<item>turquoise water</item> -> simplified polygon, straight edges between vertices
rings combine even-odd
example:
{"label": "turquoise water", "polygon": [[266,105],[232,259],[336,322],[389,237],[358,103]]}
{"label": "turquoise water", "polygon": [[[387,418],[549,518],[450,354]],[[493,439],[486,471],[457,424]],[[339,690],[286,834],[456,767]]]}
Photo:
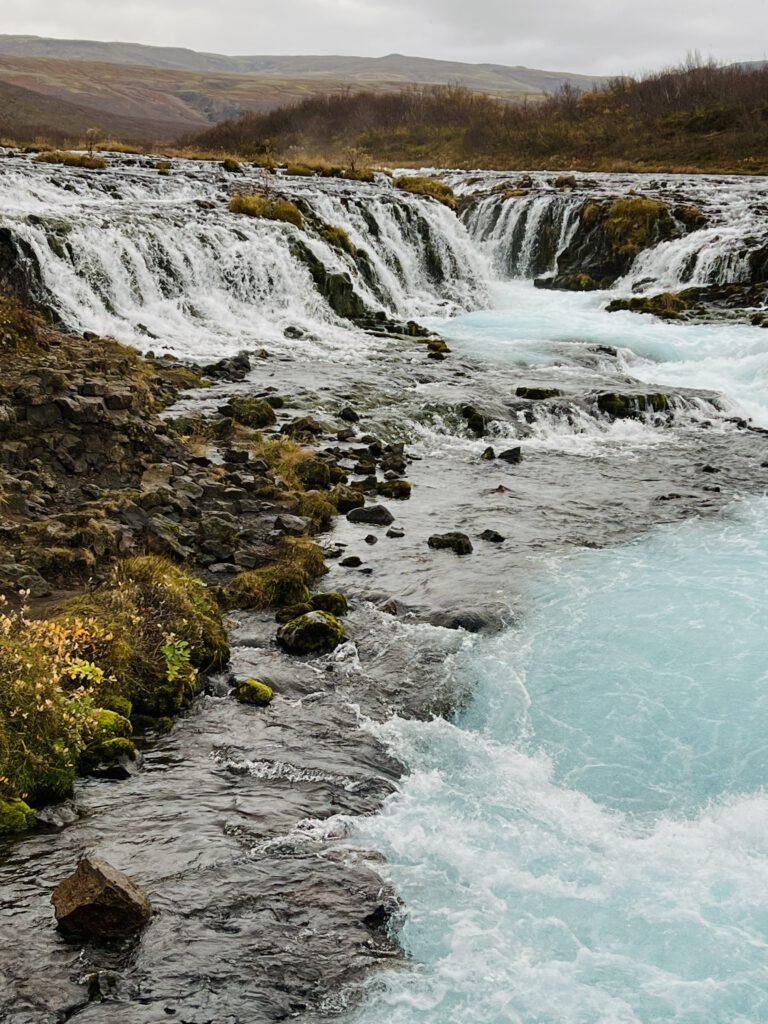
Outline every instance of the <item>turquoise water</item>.
{"label": "turquoise water", "polygon": [[[448,321],[430,321],[449,341],[455,350],[483,359],[541,367],[557,365],[560,379],[567,382],[568,373],[583,374],[580,351],[586,346],[607,345],[619,348],[621,363],[630,376],[651,384],[716,391],[724,394],[738,412],[754,418],[755,422],[768,427],[768,330],[742,324],[685,324],[664,322],[650,316],[626,312],[606,313],[604,307],[615,294],[608,292],[580,294],[538,291],[529,281],[510,281],[496,284],[493,308],[468,314]],[[615,367],[611,359],[605,365]]]}
{"label": "turquoise water", "polygon": [[403,939],[412,967],[381,978],[355,1020],[362,1024],[764,1024],[768,1019],[768,799],[763,791],[768,773],[768,499],[756,499],[737,506],[725,520],[662,528],[627,546],[588,552],[554,563],[530,596],[530,615],[515,631],[476,642],[458,670],[476,683],[474,705],[456,722],[391,721],[382,732],[411,769],[402,789],[356,838],[385,852],[405,907]]}

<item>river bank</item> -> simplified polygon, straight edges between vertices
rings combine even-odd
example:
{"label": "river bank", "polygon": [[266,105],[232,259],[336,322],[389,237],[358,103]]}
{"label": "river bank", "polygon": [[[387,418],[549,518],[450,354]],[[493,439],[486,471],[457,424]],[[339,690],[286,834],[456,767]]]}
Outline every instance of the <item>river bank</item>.
{"label": "river bank", "polygon": [[[474,650],[519,634],[531,612],[531,588],[554,556],[626,544],[656,526],[726,516],[735,496],[764,492],[767,474],[760,370],[765,332],[748,322],[731,327],[726,394],[710,361],[717,337],[710,324],[666,322],[604,307],[626,287],[620,280],[584,295],[543,289],[490,272],[507,237],[506,266],[565,253],[585,202],[610,204],[633,186],[677,193],[707,209],[708,225],[639,248],[627,270],[655,253],[657,281],[666,286],[686,246],[690,278],[737,276],[754,245],[716,222],[735,207],[719,185],[606,181],[578,188],[535,181],[515,197],[491,179],[462,218],[429,199],[394,192],[388,184],[280,181],[290,200],[311,204],[318,222],[341,225],[365,257],[341,256],[308,228],[301,240],[327,268],[322,276],[295,253],[295,228],[232,218],[222,208],[237,183],[224,170],[180,164],[167,179],[148,165],[93,173],[53,171],[8,161],[13,196],[4,199],[3,221],[40,302],[69,330],[107,331],[148,353],[153,373],[199,373],[166,395],[149,432],[178,446],[171,460],[150,452],[121,482],[161,494],[160,514],[174,523],[164,555],[187,561],[212,589],[224,591],[273,542],[277,516],[304,518],[288,528],[313,533],[330,569],[312,588],[346,595],[345,641],[329,653],[297,659],[276,646],[275,610],[226,608],[232,661],[167,733],[137,733],[145,767],[127,779],[78,781],[74,801],[44,814],[42,831],[9,847],[3,863],[4,909],[24,940],[2,963],[13,989],[4,1010],[14,1022],[59,1019],[152,1021],[172,1010],[192,1020],[266,1021],[304,1012],[327,1017],[370,995],[364,983],[371,970],[417,952],[407,937],[411,898],[381,858],[377,826],[359,829],[355,817],[397,812],[403,770],[417,763],[390,733],[399,721],[423,723],[426,737],[482,698],[474,668],[465,669]],[[51,888],[86,847],[119,865],[146,885],[159,913],[139,943],[111,949],[67,945],[53,929],[47,900]],[[279,443],[307,415],[319,423],[303,440],[325,494],[349,484],[395,517],[382,525],[334,517],[317,500],[306,506],[260,467],[245,474],[261,482],[253,495],[227,453],[263,444],[245,424],[233,422],[237,399],[270,400],[275,421],[266,427],[266,443]],[[354,321],[339,316],[322,285],[329,273],[342,275],[369,310]],[[234,680],[263,680],[277,695],[267,708],[245,707],[228,693]],[[227,551],[205,549],[218,535],[204,524],[224,512],[233,517]],[[468,556],[429,546],[431,536],[459,531],[472,545]],[[212,473],[224,487],[210,496],[230,506],[208,509],[203,477]],[[214,371],[191,368],[229,361],[245,348],[250,363]],[[186,477],[201,488],[178,503],[173,481]],[[432,331],[447,338],[449,352],[424,343]],[[411,497],[400,501],[390,485],[408,479]],[[478,188],[450,178],[460,197]],[[391,928],[405,914],[405,940]],[[163,476],[170,460],[187,471]]]}

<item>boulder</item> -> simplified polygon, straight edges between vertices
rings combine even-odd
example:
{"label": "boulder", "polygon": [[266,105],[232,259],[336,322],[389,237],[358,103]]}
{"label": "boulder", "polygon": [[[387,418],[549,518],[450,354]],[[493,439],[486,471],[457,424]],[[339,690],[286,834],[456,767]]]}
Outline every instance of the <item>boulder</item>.
{"label": "boulder", "polygon": [[482,540],[493,543],[502,543],[505,539],[503,535],[492,529],[486,529],[479,535]]}
{"label": "boulder", "polygon": [[411,484],[407,480],[399,479],[391,479],[377,483],[377,492],[384,497],[400,500],[404,500],[410,498],[411,494]]}
{"label": "boulder", "polygon": [[381,505],[372,505],[352,509],[347,515],[347,520],[352,523],[364,523],[373,525],[388,526],[393,522],[395,517],[387,508]]}
{"label": "boulder", "polygon": [[506,450],[498,454],[498,459],[508,463],[509,464],[519,464],[522,460],[522,454],[520,446]]}
{"label": "boulder", "polygon": [[322,592],[314,594],[311,598],[312,609],[328,612],[338,617],[345,615],[348,610],[348,603],[346,598],[343,594],[336,592]]}
{"label": "boulder", "polygon": [[276,416],[272,405],[264,399],[245,396],[236,396],[231,399],[225,413],[231,416],[237,423],[253,428],[258,429],[276,424]]}
{"label": "boulder", "polygon": [[322,611],[315,611],[293,618],[278,631],[278,643],[291,654],[306,654],[327,652],[338,646],[343,641],[343,625],[333,614]]}
{"label": "boulder", "polygon": [[439,535],[433,535],[429,537],[428,542],[429,547],[440,550],[443,549],[451,549],[458,555],[465,555],[471,553],[473,550],[472,544],[467,535],[457,531],[453,531]]}
{"label": "boulder", "polygon": [[253,678],[250,677],[237,683],[235,690],[235,695],[240,702],[252,705],[260,706],[264,706],[270,703],[274,696],[274,693],[271,687]]}
{"label": "boulder", "polygon": [[66,933],[104,939],[117,938],[139,931],[149,922],[152,911],[148,897],[130,878],[101,859],[85,856],[79,862],[75,871],[56,886],[51,898],[59,928]]}

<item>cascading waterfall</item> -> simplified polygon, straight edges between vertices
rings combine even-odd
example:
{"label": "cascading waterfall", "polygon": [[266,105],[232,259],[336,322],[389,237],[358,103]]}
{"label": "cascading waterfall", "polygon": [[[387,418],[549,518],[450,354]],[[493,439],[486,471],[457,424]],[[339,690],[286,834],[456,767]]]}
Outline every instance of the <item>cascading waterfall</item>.
{"label": "cascading waterfall", "polygon": [[[532,278],[556,272],[559,255],[564,251],[577,226],[580,211],[587,202],[614,198],[640,186],[651,194],[673,203],[688,202],[704,207],[711,222],[708,226],[641,252],[626,277],[615,285],[620,292],[676,290],[687,286],[740,283],[748,278],[749,255],[768,244],[764,213],[768,187],[761,181],[703,178],[689,197],[682,190],[690,187],[690,180],[672,176],[661,184],[648,176],[595,176],[590,188],[573,191],[553,189],[544,176],[535,177],[536,189],[516,195],[512,181],[509,188],[497,185],[493,192],[469,204],[463,218],[470,233],[502,276]],[[451,180],[460,189],[463,179],[455,175]]]}
{"label": "cascading waterfall", "polygon": [[[155,170],[127,168],[95,175],[15,161],[0,177],[0,219],[33,263],[42,297],[70,327],[114,336],[146,349],[159,340],[166,349],[189,356],[221,356],[264,340],[280,343],[285,327],[296,327],[332,346],[348,345],[348,324],[336,314],[318,289],[299,249],[304,245],[329,274],[346,275],[367,308],[400,318],[461,311],[483,301],[487,269],[457,218],[438,204],[393,191],[390,186],[282,178],[271,187],[303,204],[309,213],[306,232],[285,224],[231,215],[225,210],[229,194],[264,186],[263,179],[239,175],[236,184],[216,166],[175,161],[170,177],[160,177]],[[347,230],[361,260],[335,247],[314,230],[315,218]]]}

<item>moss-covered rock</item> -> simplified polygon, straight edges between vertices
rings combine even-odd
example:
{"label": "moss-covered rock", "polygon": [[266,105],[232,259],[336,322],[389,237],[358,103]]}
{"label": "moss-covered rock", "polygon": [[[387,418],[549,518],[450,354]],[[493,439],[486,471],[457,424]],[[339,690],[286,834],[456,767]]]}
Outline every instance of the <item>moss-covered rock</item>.
{"label": "moss-covered rock", "polygon": [[240,702],[251,705],[262,706],[269,704],[274,697],[274,693],[271,687],[253,678],[250,677],[237,683],[235,690],[235,695]]}
{"label": "moss-covered rock", "polygon": [[235,421],[243,425],[258,429],[276,424],[276,416],[272,404],[264,399],[245,396],[235,396],[230,400],[229,405],[230,414]]}
{"label": "moss-covered rock", "polygon": [[233,196],[228,205],[229,211],[233,213],[263,219],[288,223],[300,229],[304,228],[304,219],[302,213],[295,204],[287,200],[273,199],[261,194],[244,194]]}
{"label": "moss-covered rock", "polygon": [[412,489],[409,481],[400,479],[380,481],[377,485],[377,491],[381,496],[401,500],[410,498]]}
{"label": "moss-covered rock", "polygon": [[331,498],[339,512],[346,514],[356,508],[364,507],[365,501],[365,496],[361,491],[339,483],[331,492]]}
{"label": "moss-covered rock", "polygon": [[340,593],[331,591],[333,592],[319,592],[311,596],[311,605],[312,609],[328,612],[335,616],[340,617],[345,615],[348,611],[348,602],[345,596]]}
{"label": "moss-covered rock", "polygon": [[283,607],[309,603],[310,594],[307,585],[307,576],[301,568],[291,564],[278,563],[274,565],[241,573],[233,579],[225,593],[225,602],[227,607],[247,610],[258,610],[272,606]]}
{"label": "moss-covered rock", "polygon": [[14,799],[8,800],[0,799],[0,836],[17,833],[26,831],[34,826],[36,819],[35,811],[29,807],[27,803],[20,799]]}
{"label": "moss-covered rock", "polygon": [[115,736],[110,738],[92,742],[83,750],[79,758],[78,767],[82,773],[98,773],[113,774],[117,769],[121,769],[120,774],[130,774],[132,767],[139,757],[134,743],[126,736]]}
{"label": "moss-covered rock", "polygon": [[344,634],[342,623],[333,614],[322,611],[314,611],[290,620],[278,632],[278,641],[285,650],[292,654],[306,654],[327,652],[334,649],[342,642]]}
{"label": "moss-covered rock", "polygon": [[637,418],[647,413],[663,413],[669,410],[670,404],[668,395],[661,393],[635,394],[603,393],[596,397],[597,408],[600,412],[614,419]]}
{"label": "moss-covered rock", "polygon": [[562,395],[562,391],[556,388],[548,388],[521,386],[516,389],[516,396],[522,398],[536,401],[549,399],[554,397],[558,397]]}

